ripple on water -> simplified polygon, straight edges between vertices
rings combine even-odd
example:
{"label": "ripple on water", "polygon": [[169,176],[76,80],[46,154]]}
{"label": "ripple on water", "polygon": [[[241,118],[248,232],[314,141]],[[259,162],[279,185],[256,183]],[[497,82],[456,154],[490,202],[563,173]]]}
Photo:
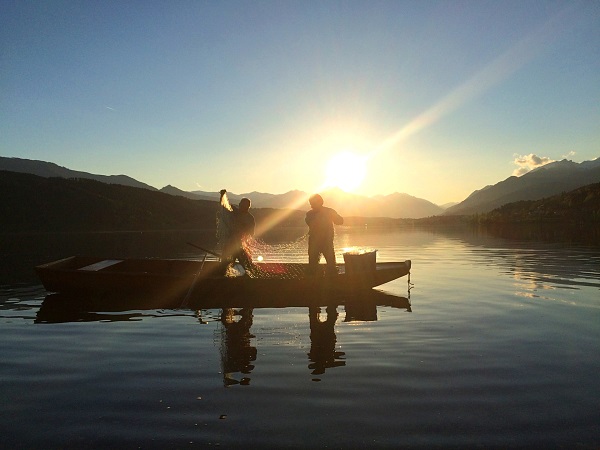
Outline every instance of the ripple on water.
{"label": "ripple on water", "polygon": [[226,327],[221,310],[184,311],[178,310],[86,311],[55,315],[42,311],[45,293],[38,284],[0,286],[0,345],[5,417],[0,424],[0,447],[182,447],[190,445],[313,447],[514,447],[599,446],[597,399],[600,395],[597,377],[600,367],[597,346],[600,336],[599,286],[600,256],[596,249],[510,241],[477,235],[365,230],[342,237],[350,243],[377,248],[379,261],[412,259],[411,290],[405,278],[381,287],[390,297],[411,297],[409,306],[382,305],[368,311],[348,311],[340,304],[327,322],[327,310],[320,310],[320,326],[311,320],[308,308],[257,309],[244,318],[240,312],[228,316],[235,325]]}

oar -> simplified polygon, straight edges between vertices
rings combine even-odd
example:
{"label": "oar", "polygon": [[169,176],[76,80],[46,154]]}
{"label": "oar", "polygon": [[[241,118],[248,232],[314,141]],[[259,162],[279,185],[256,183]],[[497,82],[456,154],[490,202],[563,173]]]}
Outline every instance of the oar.
{"label": "oar", "polygon": [[186,295],[180,307],[183,308],[188,306],[189,299],[199,278],[200,273],[205,263],[207,254],[211,254],[219,258],[222,258],[219,254],[206,249],[192,243],[188,242],[188,244],[196,248],[205,252],[205,255],[203,259],[202,264],[200,268],[196,274],[193,281],[190,286]]}
{"label": "oar", "polygon": [[221,257],[223,256],[213,251],[209,250],[190,242],[187,242],[187,244],[198,249],[210,254],[219,258],[223,258]]}
{"label": "oar", "polygon": [[203,259],[202,264],[199,269],[195,275],[193,280],[189,288],[185,297],[180,306],[180,309],[185,307],[186,308],[187,308],[189,301],[189,299],[197,283],[205,261],[207,255],[205,254]]}

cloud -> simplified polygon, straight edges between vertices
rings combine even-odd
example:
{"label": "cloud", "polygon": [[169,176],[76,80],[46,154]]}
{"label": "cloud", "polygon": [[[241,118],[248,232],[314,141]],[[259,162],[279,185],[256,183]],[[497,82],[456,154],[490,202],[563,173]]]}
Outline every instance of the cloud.
{"label": "cloud", "polygon": [[548,157],[541,157],[534,154],[524,155],[515,155],[514,163],[517,167],[512,174],[515,176],[520,176],[532,170],[550,163],[555,161]]}

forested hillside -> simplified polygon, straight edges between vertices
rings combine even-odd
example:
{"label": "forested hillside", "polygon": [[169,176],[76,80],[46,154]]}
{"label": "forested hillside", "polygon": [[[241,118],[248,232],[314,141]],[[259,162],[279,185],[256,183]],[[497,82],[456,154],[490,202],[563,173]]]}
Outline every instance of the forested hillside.
{"label": "forested hillside", "polygon": [[519,177],[513,176],[492,186],[488,186],[474,192],[466,199],[460,203],[447,209],[445,215],[464,215],[488,213],[507,204],[523,201],[536,201],[565,192],[569,192],[584,186],[600,182],[600,157],[592,161],[585,161],[580,164],[565,160],[555,162],[548,164]]}
{"label": "forested hillside", "polygon": [[113,184],[109,184],[87,179],[46,178],[34,175],[2,171],[0,175],[0,231],[83,231],[198,228],[213,226],[217,203],[208,201],[195,201],[145,189]]}
{"label": "forested hillside", "polygon": [[[0,232],[41,231],[109,231],[144,230],[211,229],[215,228],[215,216],[218,205],[217,201],[203,200],[193,200],[183,197],[150,190],[83,179],[47,178],[29,174],[0,171]],[[281,217],[276,223],[280,226],[304,226],[304,211],[291,211],[283,216],[279,210],[253,208],[252,212],[256,218],[257,227],[266,222],[271,223],[274,215]]]}
{"label": "forested hillside", "polygon": [[[29,174],[0,171],[0,232],[41,231],[96,231],[214,229],[217,201],[195,200],[151,190],[82,179],[47,178]],[[540,200],[517,202],[505,205],[489,213],[470,216],[441,216],[414,220],[381,218],[345,217],[345,226],[376,226],[438,225],[494,224],[551,223],[593,226],[600,223],[600,182],[576,190]],[[264,224],[282,226],[305,227],[303,211],[289,211],[284,215],[280,209],[252,208],[258,227]]]}
{"label": "forested hillside", "polygon": [[507,204],[488,213],[478,217],[480,223],[492,223],[497,222],[512,223],[545,222],[586,224],[600,223],[600,183],[595,183],[567,192],[539,200],[529,201],[521,201]]}

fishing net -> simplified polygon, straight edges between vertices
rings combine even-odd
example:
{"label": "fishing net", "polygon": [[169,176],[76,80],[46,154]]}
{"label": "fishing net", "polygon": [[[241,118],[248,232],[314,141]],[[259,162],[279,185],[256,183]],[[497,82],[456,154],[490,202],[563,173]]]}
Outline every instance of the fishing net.
{"label": "fishing net", "polygon": [[[306,272],[307,252],[307,235],[305,235],[292,242],[282,243],[268,243],[260,239],[250,238],[244,242],[244,247],[251,256],[254,263],[252,267],[246,271],[250,277],[259,278],[295,279],[304,277]],[[281,262],[283,260],[287,261],[285,263]]]}
{"label": "fishing net", "polygon": [[222,194],[220,200],[220,204],[216,214],[216,234],[217,242],[222,248],[230,238],[233,232],[233,209],[228,199],[226,192],[221,191]]}
{"label": "fishing net", "polygon": [[292,241],[282,242],[266,242],[260,238],[251,237],[244,242],[244,247],[252,256],[254,262],[270,262],[285,261],[289,263],[307,263],[308,234],[305,234]]}
{"label": "fishing net", "polygon": [[[226,276],[235,276],[246,275],[257,278],[274,278],[291,279],[305,277],[305,264],[307,260],[308,234],[304,235],[292,241],[276,242],[267,242],[262,239],[254,237],[248,237],[241,242],[244,250],[251,258],[255,264],[250,268],[243,268],[240,264],[230,263],[226,271]],[[223,253],[234,233],[234,211],[227,197],[227,193],[223,193],[216,217],[216,233],[219,250]],[[285,265],[280,261],[286,261]],[[264,262],[270,264],[259,264]]]}
{"label": "fishing net", "polygon": [[[287,240],[271,242],[252,236],[248,236],[242,240],[241,245],[246,254],[250,257],[252,263],[251,267],[245,267],[236,263],[231,253],[226,250],[227,246],[231,244],[235,229],[235,212],[228,199],[226,192],[222,191],[220,205],[216,214],[217,236],[217,244],[224,261],[231,259],[224,276],[233,277],[245,275],[254,278],[300,279],[306,276],[308,257],[308,237],[307,233],[293,240]],[[239,239],[236,243],[238,249],[240,244]],[[355,254],[351,250],[350,254]]]}

